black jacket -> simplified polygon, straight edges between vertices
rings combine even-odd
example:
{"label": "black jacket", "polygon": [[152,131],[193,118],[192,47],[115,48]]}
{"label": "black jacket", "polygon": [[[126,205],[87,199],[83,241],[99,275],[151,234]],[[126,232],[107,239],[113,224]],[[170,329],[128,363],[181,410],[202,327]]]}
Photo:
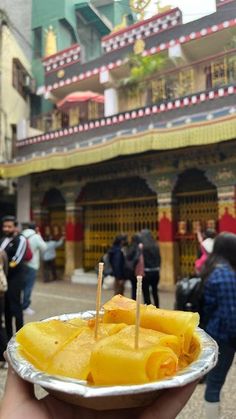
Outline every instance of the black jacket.
{"label": "black jacket", "polygon": [[112,268],[113,274],[116,279],[124,279],[125,277],[124,269],[125,265],[125,262],[124,255],[121,248],[117,245],[113,245],[111,249],[109,251],[109,260]]}
{"label": "black jacket", "polygon": [[149,246],[143,248],[143,253],[144,259],[145,269],[151,269],[160,268],[161,262],[161,260],[159,248],[155,243],[155,245]]}
{"label": "black jacket", "polygon": [[[23,266],[24,258],[26,250],[26,238],[22,235],[16,235],[18,236],[10,237],[5,237],[0,240],[0,249],[4,250],[6,253],[8,257],[9,269],[8,274],[8,278],[17,273]],[[11,261],[15,263],[15,267],[10,267],[10,266]]]}

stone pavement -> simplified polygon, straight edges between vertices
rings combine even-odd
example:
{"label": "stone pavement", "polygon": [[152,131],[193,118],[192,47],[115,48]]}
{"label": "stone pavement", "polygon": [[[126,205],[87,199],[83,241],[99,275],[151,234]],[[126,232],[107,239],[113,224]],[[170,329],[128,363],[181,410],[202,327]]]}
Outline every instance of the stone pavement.
{"label": "stone pavement", "polygon": [[[94,309],[95,305],[95,287],[91,286],[72,284],[62,281],[61,282],[45,284],[38,282],[35,289],[33,297],[33,302],[32,306],[36,311],[35,315],[30,317],[25,317],[25,322],[38,320],[63,313],[73,313],[90,309]],[[236,419],[236,364],[234,364],[225,384],[222,399],[222,419]],[[178,419],[204,419],[203,404],[204,385],[199,384],[191,400],[179,416]],[[161,307],[166,308],[173,308],[173,293],[161,292],[160,297]],[[0,370],[0,400],[4,390],[4,386],[6,375],[6,371]],[[103,290],[102,298],[103,302],[109,299],[112,295],[112,290]],[[127,296],[129,296],[129,290],[127,290]]]}

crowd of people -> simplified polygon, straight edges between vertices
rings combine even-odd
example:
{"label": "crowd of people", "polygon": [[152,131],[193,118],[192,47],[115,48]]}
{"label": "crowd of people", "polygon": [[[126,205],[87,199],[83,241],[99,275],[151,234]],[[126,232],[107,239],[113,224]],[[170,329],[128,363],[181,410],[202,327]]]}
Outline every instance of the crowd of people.
{"label": "crowd of people", "polygon": [[43,268],[44,282],[48,282],[58,279],[55,264],[56,253],[55,249],[63,244],[63,238],[57,241],[48,236],[44,241],[38,229],[34,224],[30,223],[20,232],[17,220],[12,216],[5,216],[2,221],[2,231],[3,235],[0,241],[0,367],[5,367],[6,363],[3,355],[8,342],[14,334],[14,331],[18,331],[23,325],[23,314],[31,315],[35,313],[31,308],[31,297],[37,274],[40,267],[40,260],[43,259]]}
{"label": "crowd of people", "polygon": [[129,280],[131,283],[131,298],[136,299],[137,276],[139,275],[143,277],[142,287],[144,303],[149,304],[153,303],[156,307],[159,307],[158,285],[160,277],[161,258],[159,248],[157,243],[152,236],[150,230],[143,230],[139,233],[135,234],[132,238],[130,243],[128,243],[126,235],[120,235],[116,237],[111,248],[108,251],[108,258],[105,259],[110,263],[114,279],[115,277],[114,290],[115,294],[124,294],[125,281]]}

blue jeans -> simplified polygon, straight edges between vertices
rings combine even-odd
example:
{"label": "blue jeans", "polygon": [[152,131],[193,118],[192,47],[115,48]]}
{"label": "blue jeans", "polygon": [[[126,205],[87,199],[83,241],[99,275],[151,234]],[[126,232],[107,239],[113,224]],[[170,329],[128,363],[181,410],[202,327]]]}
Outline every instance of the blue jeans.
{"label": "blue jeans", "polygon": [[32,292],[35,282],[36,278],[37,270],[30,267],[26,266],[25,270],[25,274],[23,302],[23,310],[27,309],[30,306],[31,302],[31,296]]}
{"label": "blue jeans", "polygon": [[220,401],[220,393],[225,381],[228,372],[232,364],[234,359],[235,349],[225,342],[218,341],[219,349],[219,357],[218,362],[216,366],[213,370],[209,372],[207,376],[205,396],[205,400],[212,403]]}

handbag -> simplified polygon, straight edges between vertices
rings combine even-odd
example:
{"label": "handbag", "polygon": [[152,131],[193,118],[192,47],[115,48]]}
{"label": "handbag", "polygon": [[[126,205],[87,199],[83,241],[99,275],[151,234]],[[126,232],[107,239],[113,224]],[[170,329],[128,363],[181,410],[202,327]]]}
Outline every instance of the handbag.
{"label": "handbag", "polygon": [[0,292],[3,293],[1,292],[6,292],[8,288],[7,279],[2,265],[0,265]]}

